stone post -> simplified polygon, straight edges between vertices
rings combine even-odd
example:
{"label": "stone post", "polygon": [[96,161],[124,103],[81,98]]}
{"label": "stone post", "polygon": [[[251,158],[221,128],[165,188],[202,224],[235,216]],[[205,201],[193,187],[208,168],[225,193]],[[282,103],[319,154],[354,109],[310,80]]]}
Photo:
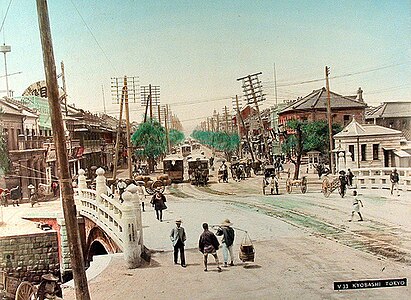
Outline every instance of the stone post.
{"label": "stone post", "polygon": [[346,152],[346,165],[347,169],[352,169],[353,167],[352,160],[352,156],[351,152]]}
{"label": "stone post", "polygon": [[106,194],[107,192],[106,180],[105,175],[104,177],[105,172],[103,168],[98,168],[96,171],[96,176],[97,174],[96,181],[96,200],[99,204],[102,201],[101,194]]}
{"label": "stone post", "polygon": [[134,184],[130,184],[127,188],[123,194],[124,204],[124,209],[122,209],[122,218],[123,222],[122,225],[124,234],[123,241],[123,251],[126,262],[129,269],[137,268],[141,265],[142,261],[141,255],[143,250],[143,237],[140,205],[139,196],[137,193],[138,189]]}
{"label": "stone post", "polygon": [[344,154],[343,152],[339,152],[338,155],[338,171],[345,170],[345,161]]}
{"label": "stone post", "polygon": [[83,169],[79,169],[78,174],[78,188],[81,189],[87,189],[87,186],[85,172]]}

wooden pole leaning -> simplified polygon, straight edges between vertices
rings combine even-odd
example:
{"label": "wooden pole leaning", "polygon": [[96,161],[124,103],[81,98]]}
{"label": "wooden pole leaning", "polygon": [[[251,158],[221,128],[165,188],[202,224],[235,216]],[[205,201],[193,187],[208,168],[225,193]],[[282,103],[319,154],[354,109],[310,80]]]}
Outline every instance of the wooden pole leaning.
{"label": "wooden pole leaning", "polygon": [[74,193],[69,168],[61,107],[61,102],[60,104],[55,62],[53,50],[47,2],[46,0],[36,0],[39,26],[43,55],[45,74],[48,93],[48,97],[53,135],[57,158],[58,166],[60,170],[58,176],[61,189],[61,197],[64,217],[67,229],[67,236],[70,252],[71,266],[74,280],[76,300],[90,300],[83,253],[77,220],[77,214],[74,199]]}

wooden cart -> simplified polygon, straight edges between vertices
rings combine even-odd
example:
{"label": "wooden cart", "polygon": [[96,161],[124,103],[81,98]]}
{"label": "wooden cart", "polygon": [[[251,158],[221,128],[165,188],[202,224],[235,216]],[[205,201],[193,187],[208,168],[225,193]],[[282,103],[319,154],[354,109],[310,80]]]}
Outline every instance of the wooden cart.
{"label": "wooden cart", "polygon": [[305,194],[307,190],[307,180],[306,176],[304,176],[300,179],[298,179],[294,180],[290,178],[287,179],[286,184],[286,191],[291,194],[293,187],[300,187],[302,193]]}
{"label": "wooden cart", "polygon": [[17,278],[12,277],[7,275],[5,271],[0,271],[0,295],[1,299],[28,300],[33,300],[37,299],[36,295],[37,289],[32,283],[25,281],[21,281]]}
{"label": "wooden cart", "polygon": [[343,187],[338,176],[336,177],[326,176],[323,178],[322,185],[322,192],[326,198],[328,198],[332,192],[338,189],[338,191],[341,196],[343,198],[346,192],[346,187]]}

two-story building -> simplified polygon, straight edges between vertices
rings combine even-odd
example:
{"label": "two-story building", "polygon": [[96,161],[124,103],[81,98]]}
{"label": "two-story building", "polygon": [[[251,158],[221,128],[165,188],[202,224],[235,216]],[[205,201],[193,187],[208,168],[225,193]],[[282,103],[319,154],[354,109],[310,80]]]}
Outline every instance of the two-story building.
{"label": "two-story building", "polygon": [[[284,125],[290,120],[314,121],[327,120],[327,91],[324,87],[318,90],[314,90],[309,94],[292,102],[278,113],[279,119],[278,123]],[[330,102],[332,121],[333,124],[339,124],[345,127],[354,118],[360,122],[363,123],[365,119],[365,109],[367,106],[363,99],[362,94],[363,92],[360,87],[356,96],[343,96],[334,92],[330,91]]]}
{"label": "two-story building", "polygon": [[7,143],[8,152],[11,163],[11,167],[5,178],[7,188],[19,186],[22,188],[23,197],[28,199],[29,195],[28,186],[32,184],[37,187],[39,183],[45,183],[46,179],[45,168],[46,170],[45,150],[43,147],[44,138],[39,135],[39,114],[33,110],[12,99],[4,98],[0,100],[0,107],[2,112],[2,116],[0,122],[3,129],[3,134]]}

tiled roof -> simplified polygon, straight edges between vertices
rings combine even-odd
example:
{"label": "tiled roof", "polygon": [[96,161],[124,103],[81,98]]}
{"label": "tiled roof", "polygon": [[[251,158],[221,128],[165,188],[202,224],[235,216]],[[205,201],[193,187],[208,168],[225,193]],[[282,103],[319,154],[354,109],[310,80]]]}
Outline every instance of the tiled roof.
{"label": "tiled roof", "polygon": [[384,103],[377,107],[370,109],[366,114],[366,119],[383,118],[407,117],[411,117],[411,102],[384,102]]}
{"label": "tiled roof", "polygon": [[[304,97],[292,103],[281,111],[280,114],[286,112],[297,110],[326,109],[327,105],[327,92],[325,88],[323,88],[316,90]],[[357,100],[350,96],[343,96],[336,93],[330,91],[330,98],[331,108],[365,108],[366,104],[362,101]]]}
{"label": "tiled roof", "polygon": [[402,135],[402,132],[397,130],[377,125],[371,124],[359,124],[354,118],[342,131],[335,135],[334,134],[334,139],[345,137],[354,137],[365,136],[386,135]]}

